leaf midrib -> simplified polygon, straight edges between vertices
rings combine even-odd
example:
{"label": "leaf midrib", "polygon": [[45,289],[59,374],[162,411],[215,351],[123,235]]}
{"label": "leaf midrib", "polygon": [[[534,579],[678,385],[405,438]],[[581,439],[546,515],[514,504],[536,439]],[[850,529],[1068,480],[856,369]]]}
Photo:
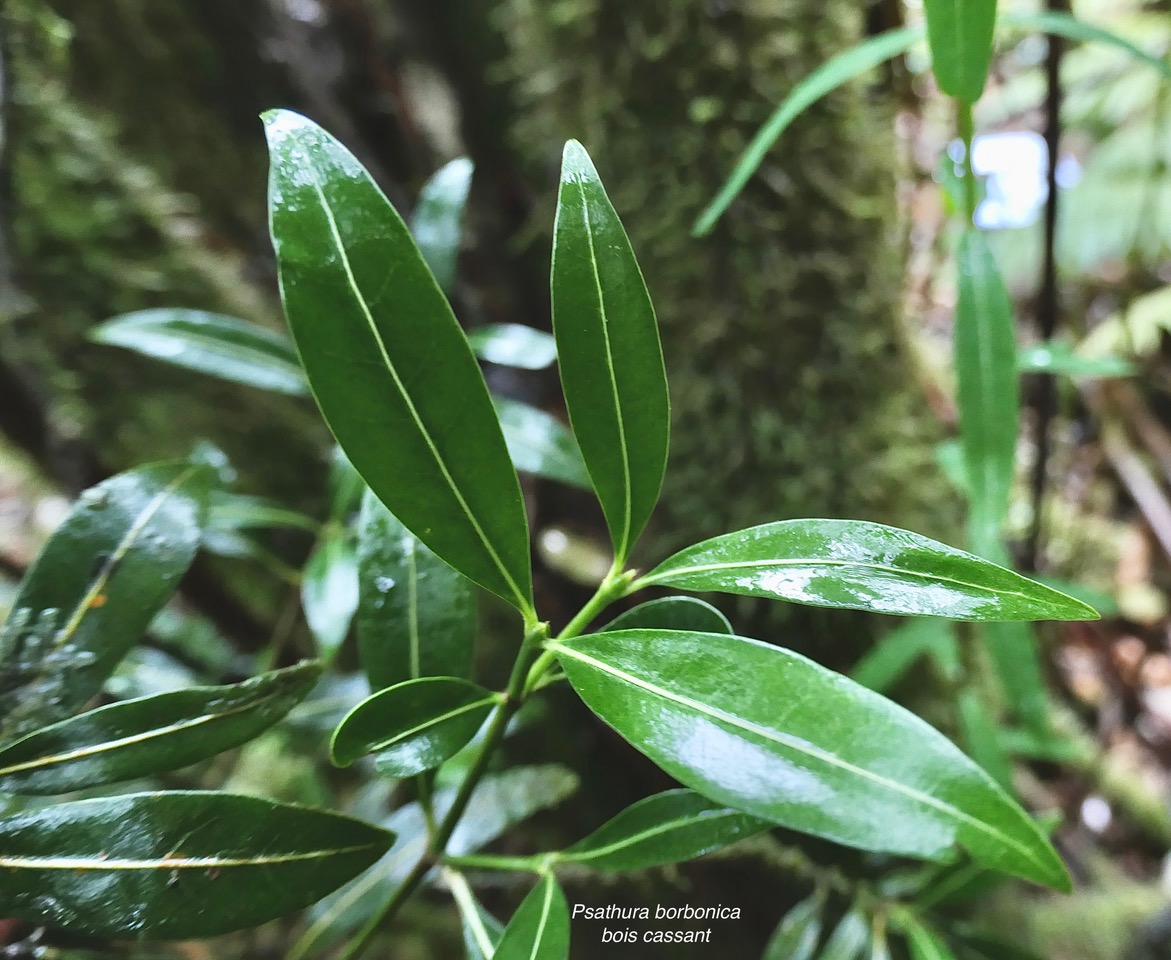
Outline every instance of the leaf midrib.
{"label": "leaf midrib", "polygon": [[443,714],[432,717],[385,740],[370,746],[366,752],[371,753],[383,752],[410,738],[421,734],[448,721],[452,720],[485,706],[491,706],[498,699],[494,696],[488,696],[452,709]]}
{"label": "leaf midrib", "polygon": [[672,692],[587,655],[576,649],[559,644],[550,644],[549,648],[660,698],[743,731],[792,750],[871,782],[882,788],[901,795],[967,824],[1022,854],[1031,862],[1044,868],[1031,849],[986,823],[923,792],[853,764],[797,738],[746,720],[681,694]]}
{"label": "leaf midrib", "polygon": [[229,868],[309,861],[376,849],[378,844],[373,842],[343,847],[251,857],[178,857],[170,856],[150,859],[85,857],[17,857],[0,855],[0,869],[62,870],[92,872],[114,872]]}
{"label": "leaf midrib", "polygon": [[324,194],[316,166],[308,164],[313,187],[327,220],[347,282],[365,320],[385,366],[411,418],[423,439],[451,493],[495,567],[523,611],[529,610],[530,603],[513,578],[490,541],[453,478],[429,431],[424,424],[413,401],[399,375],[354,275],[348,252],[343,241],[332,209]]}
{"label": "leaf midrib", "polygon": [[712,824],[726,819],[745,818],[752,816],[738,811],[717,809],[709,812],[709,816],[681,816],[634,833],[605,845],[577,853],[571,848],[557,859],[568,861],[586,863],[673,831],[682,830],[696,823]]}

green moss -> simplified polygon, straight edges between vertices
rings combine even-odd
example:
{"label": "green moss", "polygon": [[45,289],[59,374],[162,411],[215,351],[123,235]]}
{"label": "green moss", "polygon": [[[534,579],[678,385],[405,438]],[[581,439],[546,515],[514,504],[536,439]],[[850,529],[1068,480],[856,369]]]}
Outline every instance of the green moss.
{"label": "green moss", "polygon": [[[860,38],[861,11],[849,0],[758,0],[739,4],[649,0],[634,4],[611,0],[508,0],[499,6],[499,25],[512,56],[501,68],[515,87],[519,109],[513,141],[543,185],[551,183],[562,139],[577,136],[592,153],[629,231],[658,310],[672,391],[673,429],[671,461],[649,553],[658,554],[708,536],[771,519],[820,515],[874,519],[954,538],[957,508],[935,465],[933,451],[939,432],[900,340],[901,250],[895,227],[894,175],[896,160],[888,103],[859,86],[833,96],[796,123],[710,237],[693,240],[689,227],[776,103],[822,60]],[[536,220],[549,223],[548,208]]]}

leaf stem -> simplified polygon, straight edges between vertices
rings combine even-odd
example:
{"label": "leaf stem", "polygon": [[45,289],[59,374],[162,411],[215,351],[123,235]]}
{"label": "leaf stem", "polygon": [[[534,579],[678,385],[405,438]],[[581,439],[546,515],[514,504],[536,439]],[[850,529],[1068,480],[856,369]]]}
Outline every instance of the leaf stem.
{"label": "leaf stem", "polygon": [[467,855],[463,856],[447,856],[443,858],[443,864],[460,869],[484,869],[504,871],[542,873],[547,871],[549,864],[547,855],[530,856],[532,857],[483,855]]}
{"label": "leaf stem", "polygon": [[530,666],[542,644],[548,637],[548,626],[544,622],[526,622],[525,638],[515,661],[503,699],[491,718],[478,754],[462,783],[451,806],[431,837],[427,850],[408,875],[339,956],[338,960],[356,960],[368,947],[380,928],[393,917],[443,855],[445,849],[492,757],[503,738],[510,721],[524,701],[526,680]]}

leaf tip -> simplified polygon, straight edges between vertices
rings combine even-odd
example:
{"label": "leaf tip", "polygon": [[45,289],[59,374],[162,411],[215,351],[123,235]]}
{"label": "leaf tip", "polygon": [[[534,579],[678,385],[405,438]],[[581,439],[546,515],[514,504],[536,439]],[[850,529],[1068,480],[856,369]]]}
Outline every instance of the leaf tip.
{"label": "leaf tip", "polygon": [[600,180],[596,169],[588,153],[582,144],[573,138],[566,142],[563,152],[561,175],[561,182],[566,183],[581,183]]}

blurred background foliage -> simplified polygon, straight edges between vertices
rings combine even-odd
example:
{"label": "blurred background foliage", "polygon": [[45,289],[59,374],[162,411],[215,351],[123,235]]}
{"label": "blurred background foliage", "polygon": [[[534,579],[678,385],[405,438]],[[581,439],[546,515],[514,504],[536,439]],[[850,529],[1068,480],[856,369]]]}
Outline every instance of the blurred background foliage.
{"label": "blurred background foliage", "polygon": [[[318,517],[346,517],[345,465],[332,464],[328,434],[309,401],[252,390],[91,342],[94,326],[131,309],[177,306],[213,310],[282,329],[264,210],[266,160],[257,114],[276,105],[304,111],[352,147],[399,209],[408,212],[428,176],[449,159],[467,154],[476,165],[453,301],[468,330],[504,321],[548,329],[547,256],[558,155],[567,136],[589,146],[631,235],[661,320],[673,405],[673,450],[663,502],[642,559],[729,529],[791,516],[842,516],[896,523],[956,543],[962,508],[939,450],[956,428],[949,359],[953,294],[941,177],[953,133],[922,50],[821,102],[793,126],[711,237],[692,239],[689,227],[775,104],[819,63],[863,37],[922,17],[917,4],[883,0],[435,0],[5,0],[0,21],[0,605],[79,489],[132,464],[202,450],[242,491]],[[1171,834],[1167,805],[1171,759],[1171,364],[1171,87],[1109,46],[1068,48],[1061,64],[1061,184],[1056,251],[1061,340],[1079,355],[1130,361],[1135,377],[1061,382],[1042,498],[1028,488],[1038,449],[1026,416],[1011,532],[1024,545],[1041,506],[1040,572],[1079,581],[1111,615],[1100,624],[1067,624],[1046,633],[1046,662],[1070,748],[1061,756],[1017,762],[1016,788],[1032,806],[1065,814],[1056,835],[1080,885],[1070,899],[1007,891],[949,905],[958,921],[982,919],[1051,960],[1168,956],[1171,921],[1160,877]],[[320,539],[309,529],[255,532],[234,555],[200,558],[180,595],[106,690],[116,698],[241,677],[314,648],[301,611],[297,571]],[[576,839],[630,802],[668,784],[664,776],[564,698],[519,727],[475,822],[488,843],[514,819],[535,818],[500,850],[522,854]],[[740,904],[745,918],[714,933],[730,957],[758,957],[780,915],[815,883],[839,899],[888,876],[892,864],[805,842],[754,845],[689,865],[618,880],[567,876],[571,902]],[[365,693],[346,645],[334,673],[286,724],[244,748],[175,779],[349,809],[401,826],[417,815],[399,789],[360,770],[330,771],[323,742],[331,722]],[[1017,304],[1021,344],[1036,344],[1043,258],[1043,175],[1034,140],[1015,140],[990,160],[987,196],[1004,201],[992,240]],[[606,542],[600,511],[583,491],[526,479],[525,492],[539,549],[538,609],[557,622],[584,600]],[[731,604],[737,627],[848,670],[892,624],[858,615]],[[1043,37],[1005,38],[976,118],[982,135],[1042,131],[1048,100]],[[1072,9],[1163,58],[1171,54],[1171,13],[1165,0],[1079,0]],[[326,946],[345,912],[334,898],[298,920],[212,944],[183,946],[184,956],[277,956],[306,928]],[[423,897],[402,917],[384,956],[452,958],[462,949],[455,914]],[[892,693],[947,728],[948,684],[928,662],[893,681]],[[492,388],[561,415],[555,373],[488,365]],[[481,674],[497,682],[509,614],[482,597]],[[646,952],[594,943],[593,928],[578,927],[575,957]],[[516,904],[518,891],[499,881],[480,892],[499,915]],[[574,769],[547,766],[552,744],[569,742]],[[0,944],[29,932],[0,921]],[[1038,3],[1001,1],[1002,11],[1036,11]]]}

